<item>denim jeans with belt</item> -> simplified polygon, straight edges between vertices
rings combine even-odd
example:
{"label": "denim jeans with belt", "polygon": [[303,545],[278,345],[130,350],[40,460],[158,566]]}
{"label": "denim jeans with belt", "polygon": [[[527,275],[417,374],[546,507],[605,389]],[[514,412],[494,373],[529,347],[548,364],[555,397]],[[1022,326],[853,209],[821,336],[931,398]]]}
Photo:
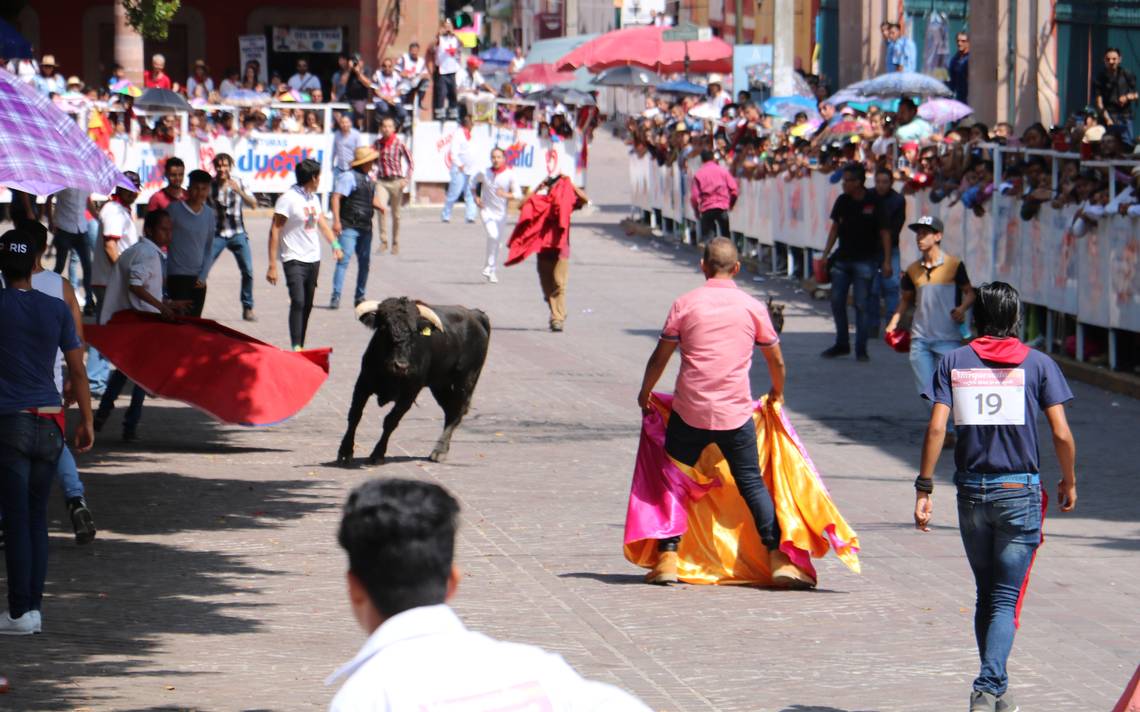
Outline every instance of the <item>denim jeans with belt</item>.
{"label": "denim jeans with belt", "polygon": [[476,219],[477,209],[471,187],[473,176],[468,175],[454,165],[450,170],[450,178],[441,217],[444,222],[450,221],[454,204],[462,197],[465,203],[465,221],[472,222]]}
{"label": "denim jeans with belt", "polygon": [[215,235],[213,239],[211,265],[212,266],[223,251],[228,249],[233,253],[241,275],[240,300],[244,308],[252,309],[254,305],[253,298],[253,273],[252,254],[249,243],[248,235],[244,232],[239,232],[227,237]]}
{"label": "denim jeans with belt", "polygon": [[960,533],[969,563],[975,578],[977,593],[974,627],[981,663],[980,672],[973,685],[974,689],[1001,696],[1008,688],[1007,662],[1014,641],[1016,607],[1042,534],[1042,496],[1038,476],[1027,474],[1003,475],[984,475],[960,473],[955,476]]}
{"label": "denim jeans with belt", "polygon": [[351,258],[355,255],[357,260],[357,274],[354,295],[354,304],[364,300],[370,268],[371,246],[372,235],[371,228],[363,229],[344,227],[338,237],[342,250],[342,257],[336,264],[334,271],[332,289],[332,300],[339,300],[342,294],[345,275]]}
{"label": "denim jeans with belt", "polygon": [[11,617],[18,618],[28,611],[40,609],[47,567],[48,551],[47,509],[49,496],[63,444],[63,435],[54,421],[27,413],[0,415],[0,509],[3,513],[8,592],[8,610]]}
{"label": "denim jeans with belt", "polygon": [[[751,418],[738,428],[730,430],[707,430],[694,427],[684,422],[675,411],[669,418],[666,430],[665,445],[666,454],[678,462],[689,467],[695,465],[704,449],[713,442],[718,446],[728,465],[733,478],[752,515],[763,544],[769,551],[778,550],[780,542],[780,530],[773,500],[766,489],[760,468],[755,426]],[[663,550],[675,549],[680,536],[660,541],[659,548]]]}
{"label": "denim jeans with belt", "polygon": [[844,261],[837,260],[830,269],[831,283],[831,306],[836,329],[836,346],[849,347],[848,320],[847,302],[849,289],[853,286],[854,290],[853,298],[856,320],[855,350],[858,355],[867,353],[868,323],[867,313],[870,289],[878,267],[873,260]]}

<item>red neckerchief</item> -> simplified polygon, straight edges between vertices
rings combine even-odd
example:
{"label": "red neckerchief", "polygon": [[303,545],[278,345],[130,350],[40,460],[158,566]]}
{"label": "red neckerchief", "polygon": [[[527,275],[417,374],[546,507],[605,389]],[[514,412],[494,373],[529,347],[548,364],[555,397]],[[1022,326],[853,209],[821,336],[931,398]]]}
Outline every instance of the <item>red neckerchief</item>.
{"label": "red neckerchief", "polygon": [[463,131],[465,136],[468,141],[470,141],[471,137],[471,130],[465,127],[464,126]]}
{"label": "red neckerchief", "polygon": [[970,346],[979,358],[986,361],[1003,364],[1019,365],[1027,358],[1030,348],[1014,337],[1008,337],[1000,338],[988,336],[983,336],[970,341]]}
{"label": "red neckerchief", "polygon": [[505,164],[500,168],[496,169],[497,168],[492,167],[492,173],[497,176],[506,170],[509,166]]}
{"label": "red neckerchief", "polygon": [[386,150],[389,148],[398,140],[396,134],[393,134],[381,140],[382,148]]}

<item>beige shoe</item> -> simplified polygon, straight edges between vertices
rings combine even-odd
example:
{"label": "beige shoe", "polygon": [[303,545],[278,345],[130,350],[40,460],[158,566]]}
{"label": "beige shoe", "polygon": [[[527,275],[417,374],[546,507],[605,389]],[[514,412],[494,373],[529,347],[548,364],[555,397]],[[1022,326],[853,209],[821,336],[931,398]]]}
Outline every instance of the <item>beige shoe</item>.
{"label": "beige shoe", "polygon": [[769,560],[773,585],[781,587],[800,590],[814,588],[816,583],[810,576],[792,563],[787,555],[781,551],[769,551]]}
{"label": "beige shoe", "polygon": [[679,557],[676,551],[664,551],[659,553],[657,562],[653,569],[646,574],[645,579],[646,583],[662,585],[678,581],[678,572]]}

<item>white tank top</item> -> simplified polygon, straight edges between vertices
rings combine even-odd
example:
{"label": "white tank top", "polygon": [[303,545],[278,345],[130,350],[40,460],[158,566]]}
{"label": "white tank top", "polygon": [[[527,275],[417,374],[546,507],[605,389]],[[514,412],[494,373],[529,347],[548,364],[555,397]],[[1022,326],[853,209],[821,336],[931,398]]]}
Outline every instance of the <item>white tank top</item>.
{"label": "white tank top", "polygon": [[[31,281],[32,289],[64,301],[63,284],[62,276],[50,270],[43,270],[32,275]],[[63,383],[63,353],[57,349],[56,360],[54,371],[55,383],[58,392],[62,397]]]}

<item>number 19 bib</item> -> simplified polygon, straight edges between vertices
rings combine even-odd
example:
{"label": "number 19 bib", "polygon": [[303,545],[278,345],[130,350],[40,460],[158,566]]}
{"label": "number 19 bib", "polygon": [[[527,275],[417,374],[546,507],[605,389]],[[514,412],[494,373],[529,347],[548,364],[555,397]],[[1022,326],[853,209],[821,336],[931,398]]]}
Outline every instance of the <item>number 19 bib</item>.
{"label": "number 19 bib", "polygon": [[956,425],[1025,425],[1025,373],[1023,369],[979,369],[954,369],[951,373],[954,421]]}

